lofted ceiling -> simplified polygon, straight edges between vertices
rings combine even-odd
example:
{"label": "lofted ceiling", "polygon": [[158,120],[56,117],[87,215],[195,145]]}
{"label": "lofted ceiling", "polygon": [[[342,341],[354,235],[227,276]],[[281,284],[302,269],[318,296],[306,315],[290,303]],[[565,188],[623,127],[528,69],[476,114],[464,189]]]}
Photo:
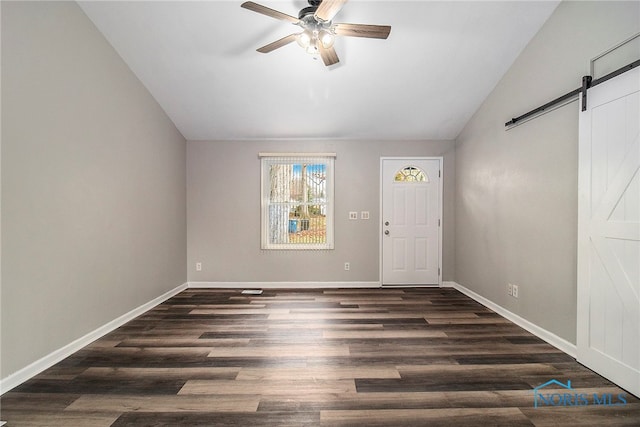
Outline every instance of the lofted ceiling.
{"label": "lofted ceiling", "polygon": [[[307,54],[295,42],[267,54],[255,52],[257,48],[299,30],[293,24],[240,8],[242,1],[80,1],[79,5],[147,88],[187,140],[227,140],[320,138],[396,140],[405,139],[454,139],[530,40],[558,5],[559,1],[349,1],[335,17],[334,22],[391,25],[391,34],[387,40],[347,37],[338,37],[334,46],[341,62],[328,68]],[[255,1],[296,17],[299,10],[308,5],[306,0]]]}

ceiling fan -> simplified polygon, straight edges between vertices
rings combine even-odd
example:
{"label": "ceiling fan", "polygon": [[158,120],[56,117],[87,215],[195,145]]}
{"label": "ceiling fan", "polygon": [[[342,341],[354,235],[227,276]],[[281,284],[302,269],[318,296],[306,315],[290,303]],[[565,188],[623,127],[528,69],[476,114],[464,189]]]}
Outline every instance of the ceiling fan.
{"label": "ceiling fan", "polygon": [[277,19],[290,22],[302,28],[302,32],[294,33],[261,47],[256,50],[261,53],[267,53],[295,41],[309,53],[315,57],[320,56],[327,67],[340,61],[333,47],[335,36],[345,36],[384,39],[388,37],[391,27],[378,25],[339,23],[332,23],[333,18],[348,0],[308,0],[309,6],[300,10],[297,18],[251,1],[244,2],[240,7]]}

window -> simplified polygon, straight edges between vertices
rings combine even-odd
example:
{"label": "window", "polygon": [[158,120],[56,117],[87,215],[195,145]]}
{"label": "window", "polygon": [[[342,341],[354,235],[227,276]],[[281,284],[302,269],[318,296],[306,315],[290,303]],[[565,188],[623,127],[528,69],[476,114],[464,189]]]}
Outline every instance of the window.
{"label": "window", "polygon": [[416,167],[412,166],[407,166],[401,170],[396,173],[394,180],[397,182],[429,182],[427,175],[420,169]]}
{"label": "window", "polygon": [[261,189],[261,249],[291,249],[304,250],[333,249],[333,175],[335,154],[277,154],[261,153],[262,182]]}

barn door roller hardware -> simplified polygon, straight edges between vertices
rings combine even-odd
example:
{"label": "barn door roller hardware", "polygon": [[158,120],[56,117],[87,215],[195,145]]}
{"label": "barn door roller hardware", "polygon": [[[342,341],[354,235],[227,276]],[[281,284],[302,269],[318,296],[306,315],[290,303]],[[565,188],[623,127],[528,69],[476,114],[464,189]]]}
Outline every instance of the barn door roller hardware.
{"label": "barn door roller hardware", "polygon": [[588,89],[604,82],[633,69],[640,66],[640,59],[637,60],[606,75],[598,79],[593,80],[591,76],[584,76],[582,79],[582,86],[555,99],[541,106],[515,118],[513,118],[508,122],[505,123],[505,127],[511,126],[525,119],[545,111],[550,108],[562,102],[570,99],[580,94],[582,98],[582,111],[585,111],[587,107],[587,93]]}

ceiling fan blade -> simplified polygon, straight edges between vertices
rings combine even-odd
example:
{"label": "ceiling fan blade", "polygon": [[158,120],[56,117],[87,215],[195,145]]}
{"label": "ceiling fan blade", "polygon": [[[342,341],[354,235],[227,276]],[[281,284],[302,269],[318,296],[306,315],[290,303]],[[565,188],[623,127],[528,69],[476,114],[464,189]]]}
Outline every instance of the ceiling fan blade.
{"label": "ceiling fan blade", "polygon": [[339,59],[335,50],[333,47],[328,48],[324,48],[321,43],[318,43],[318,49],[321,57],[326,67],[338,63]]}
{"label": "ceiling fan blade", "polygon": [[278,11],[256,3],[251,1],[248,1],[241,4],[241,7],[276,19],[288,21],[297,24],[299,21],[299,19],[295,17]]}
{"label": "ceiling fan blade", "polygon": [[257,49],[258,52],[263,53],[268,53],[272,51],[288,44],[296,40],[297,34],[291,34]]}
{"label": "ceiling fan blade", "polygon": [[373,25],[363,24],[338,23],[334,25],[335,33],[342,36],[360,37],[371,38],[386,39],[389,35],[391,28],[390,26]]}
{"label": "ceiling fan blade", "polygon": [[314,15],[319,20],[327,22],[332,20],[336,14],[340,11],[343,6],[348,0],[323,0],[316,11]]}

